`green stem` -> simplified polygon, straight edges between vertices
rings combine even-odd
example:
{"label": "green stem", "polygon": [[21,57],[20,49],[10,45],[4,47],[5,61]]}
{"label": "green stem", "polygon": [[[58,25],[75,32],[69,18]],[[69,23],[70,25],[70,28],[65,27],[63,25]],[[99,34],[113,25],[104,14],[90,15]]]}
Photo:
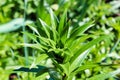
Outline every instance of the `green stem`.
{"label": "green stem", "polygon": [[[26,31],[25,26],[26,16],[27,4],[27,0],[24,0],[24,19],[23,28],[23,32],[25,32]],[[28,64],[28,51],[27,47],[24,47],[24,53],[26,61],[25,62],[27,66]],[[27,43],[28,39],[27,41],[27,37],[24,33],[23,35],[24,43]]]}
{"label": "green stem", "polygon": [[[27,31],[26,30],[25,26],[26,18],[27,5],[27,0],[24,0],[24,19],[23,28],[23,32]],[[29,63],[28,60],[28,48],[24,46],[24,53],[26,62],[25,60],[25,63],[27,67]],[[28,41],[27,37],[24,33],[23,35],[24,43],[27,43]],[[28,80],[30,80],[29,76],[29,72],[28,75]]]}

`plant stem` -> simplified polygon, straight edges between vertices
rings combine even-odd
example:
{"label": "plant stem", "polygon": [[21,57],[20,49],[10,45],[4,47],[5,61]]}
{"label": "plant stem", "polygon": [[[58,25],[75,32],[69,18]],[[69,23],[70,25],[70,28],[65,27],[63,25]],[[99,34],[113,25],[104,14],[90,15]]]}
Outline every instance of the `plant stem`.
{"label": "plant stem", "polygon": [[[25,26],[26,16],[27,4],[27,0],[24,0],[24,17],[23,28],[23,32],[25,32],[26,31]],[[28,64],[28,51],[27,47],[24,46],[24,53],[26,61],[25,60],[26,67]],[[24,43],[27,43],[27,37],[24,33],[23,35]]]}
{"label": "plant stem", "polygon": [[[23,28],[23,32],[27,31],[26,30],[25,26],[26,16],[27,4],[27,0],[24,0],[24,17]],[[24,46],[24,53],[26,62],[25,60],[25,63],[27,67],[29,63],[28,62],[28,48]],[[27,43],[28,39],[27,41],[27,37],[24,33],[23,35],[24,43]],[[29,72],[28,74],[28,80],[29,80]]]}

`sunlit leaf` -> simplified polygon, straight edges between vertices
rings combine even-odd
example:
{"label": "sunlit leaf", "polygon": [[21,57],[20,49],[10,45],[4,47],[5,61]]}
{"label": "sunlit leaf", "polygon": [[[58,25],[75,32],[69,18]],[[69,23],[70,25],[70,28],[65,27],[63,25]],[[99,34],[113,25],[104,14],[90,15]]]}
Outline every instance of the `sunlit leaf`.
{"label": "sunlit leaf", "polygon": [[101,41],[109,37],[107,36],[100,36],[102,37],[98,37],[98,38],[93,40],[86,44],[81,47],[83,48],[80,48],[76,54],[75,53],[75,57],[74,55],[71,61],[72,62],[83,52],[90,48]]}
{"label": "sunlit leaf", "polygon": [[104,80],[111,77],[115,76],[115,75],[120,73],[120,69],[116,70],[111,72],[99,74],[92,77],[86,80]]}
{"label": "sunlit leaf", "polygon": [[70,67],[70,72],[71,72],[80,66],[81,64],[85,59],[89,52],[89,50],[86,50],[86,51],[82,53],[78,56],[77,57],[71,64]]}

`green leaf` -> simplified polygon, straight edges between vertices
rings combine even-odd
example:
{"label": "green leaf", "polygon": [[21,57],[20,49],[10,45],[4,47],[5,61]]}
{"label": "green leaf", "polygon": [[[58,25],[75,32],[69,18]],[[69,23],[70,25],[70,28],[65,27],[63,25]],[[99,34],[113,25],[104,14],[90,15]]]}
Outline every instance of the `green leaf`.
{"label": "green leaf", "polygon": [[50,27],[43,21],[39,18],[39,20],[46,34],[49,39],[50,37]]}
{"label": "green leaf", "polygon": [[73,31],[71,33],[70,38],[76,38],[74,37],[78,36],[82,34],[88,29],[94,25],[92,23],[94,22],[89,22],[87,23],[86,23],[83,25],[82,26],[73,28]]}
{"label": "green leaf", "polygon": [[38,68],[33,68],[29,69],[31,68],[22,67],[18,69],[13,70],[15,71],[19,71],[30,72],[38,72],[44,69],[47,69],[45,66],[37,65]]}
{"label": "green leaf", "polygon": [[85,59],[89,52],[89,50],[87,50],[81,54],[71,63],[70,68],[70,72],[71,72],[80,66],[81,64]]}
{"label": "green leaf", "polygon": [[50,15],[51,19],[51,21],[52,29],[56,29],[57,26],[56,25],[57,16],[56,18],[51,8],[48,8],[48,11]]}
{"label": "green leaf", "polygon": [[48,72],[48,68],[45,67],[41,69],[37,72],[36,77],[37,77],[47,72]]}
{"label": "green leaf", "polygon": [[37,29],[31,24],[29,24],[28,27],[30,27],[36,34],[40,36],[40,35]]}
{"label": "green leaf", "polygon": [[69,46],[70,50],[74,53],[78,51],[81,46],[80,47],[80,43],[82,43],[89,38],[91,38],[95,36],[93,35],[84,35],[79,37],[73,41],[71,40],[68,44],[68,41],[66,46]]}
{"label": "green leaf", "polygon": [[36,58],[35,63],[36,64],[37,64],[41,61],[47,58],[48,56],[46,54],[42,54]]}
{"label": "green leaf", "polygon": [[57,18],[54,14],[51,8],[48,8],[49,13],[51,18],[51,26],[52,30],[51,28],[53,35],[53,37],[55,41],[57,40],[58,32],[56,31],[57,25],[56,20],[57,22]]}
{"label": "green leaf", "polygon": [[67,14],[67,10],[65,10],[61,18],[60,19],[58,30],[59,34],[62,34],[60,33],[64,30],[63,29],[65,22]]}
{"label": "green leaf", "polygon": [[70,73],[70,71],[69,73],[70,69],[70,63],[68,62],[64,64],[61,64],[62,68],[63,68],[64,72],[68,77]]}
{"label": "green leaf", "polygon": [[120,69],[116,70],[112,72],[104,73],[96,75],[86,80],[104,80],[108,78],[112,77],[120,73]]}
{"label": "green leaf", "polygon": [[44,44],[53,48],[54,49],[56,45],[56,44],[53,40],[40,36],[37,37],[41,40],[41,44]]}
{"label": "green leaf", "polygon": [[94,64],[86,65],[88,64],[84,65],[81,65],[78,69],[73,72],[76,73],[77,73],[83,70],[89,69],[92,68],[99,66],[100,65]]}
{"label": "green leaf", "polygon": [[44,52],[44,49],[48,50],[47,49],[47,48],[39,44],[34,44],[22,43],[24,44],[18,44],[21,45],[28,47],[29,47],[40,50],[40,51]]}
{"label": "green leaf", "polygon": [[27,32],[23,32],[23,34],[26,34],[29,38],[33,40],[34,42],[38,43],[40,43],[36,40],[37,36],[31,33]]}
{"label": "green leaf", "polygon": [[71,62],[75,62],[73,61],[76,60],[81,54],[82,53],[87,50],[101,41],[107,38],[108,38],[107,34],[106,36],[102,36],[98,38],[93,40],[86,44],[82,46],[83,47],[79,49],[72,58],[71,61]]}
{"label": "green leaf", "polygon": [[42,18],[42,20],[45,15],[45,6],[44,8],[45,1],[44,0],[40,0],[39,4],[37,8],[37,17]]}
{"label": "green leaf", "polygon": [[69,39],[70,32],[69,34],[70,30],[71,27],[70,26],[71,21],[70,21],[67,23],[66,24],[63,28],[62,32],[61,32],[60,36],[62,43],[66,44],[67,39]]}
{"label": "green leaf", "polygon": [[71,30],[69,38],[67,40],[67,45],[70,46],[72,42],[76,40],[77,37],[82,35],[86,30],[93,26],[92,22],[89,22],[79,27],[76,27]]}

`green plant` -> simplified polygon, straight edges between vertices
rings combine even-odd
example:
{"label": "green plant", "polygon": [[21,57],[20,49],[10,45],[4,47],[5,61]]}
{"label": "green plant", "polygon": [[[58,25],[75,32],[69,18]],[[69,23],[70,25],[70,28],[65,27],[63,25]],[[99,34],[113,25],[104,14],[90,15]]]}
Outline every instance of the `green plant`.
{"label": "green plant", "polygon": [[[102,65],[100,64],[99,66],[98,62],[88,63],[89,61],[86,60],[86,58],[89,54],[94,47],[95,49],[95,45],[108,38],[109,38],[108,35],[104,35],[100,36],[89,34],[89,35],[84,33],[86,30],[93,26],[93,22],[89,21],[87,22],[83,22],[83,25],[75,27],[76,26],[72,26],[70,21],[68,20],[67,22],[67,18],[66,16],[67,10],[65,10],[59,21],[57,18],[54,14],[52,10],[48,7],[47,6],[47,10],[49,13],[50,14],[48,18],[50,18],[50,24],[46,24],[44,21],[39,18],[40,24],[37,25],[38,27],[30,25],[29,26],[34,32],[35,34],[30,33],[28,32],[24,32],[28,37],[34,41],[34,43],[32,44],[23,44],[24,46],[31,47],[34,49],[38,50],[41,56],[44,57],[42,60],[40,60],[40,57],[36,57],[35,61],[32,64],[30,69],[28,68],[22,67],[24,68],[17,69],[17,71],[36,72],[36,76],[40,76],[44,73],[48,72],[50,77],[49,79],[58,80],[67,80],[78,79],[79,77],[76,75],[80,74],[82,75],[82,71],[84,71],[84,70],[96,67],[100,67]],[[40,64],[40,63],[38,64],[38,61],[45,61],[43,60],[45,59],[53,61],[48,63],[50,64],[46,66],[46,64],[41,63],[42,66],[43,64],[43,68],[38,66],[38,71],[35,71],[32,67],[36,65],[41,65]],[[105,77],[103,77],[103,74],[102,74],[97,77],[100,77],[101,79],[106,79],[110,77],[114,74],[110,73],[108,71],[108,75]],[[116,74],[120,72],[118,69],[115,73]],[[89,78],[92,80],[94,80],[94,78]],[[40,31],[36,30],[39,29],[40,29]],[[87,78],[85,77],[83,77],[83,78]],[[91,39],[90,41],[88,40]],[[94,74],[97,75],[99,74]],[[95,78],[97,79],[96,76]],[[82,78],[81,76],[81,80]]]}
{"label": "green plant", "polygon": [[[119,52],[119,41],[120,35],[119,24],[120,26],[119,17],[119,1],[110,1],[110,3],[106,3],[106,0],[88,0],[90,1],[84,0],[27,0],[22,1],[10,0],[4,0],[0,5],[0,33],[6,33],[4,34],[0,34],[0,69],[1,79],[8,80],[8,76],[12,73],[16,73],[22,77],[18,77],[19,80],[23,79],[24,80],[28,79],[29,80],[68,80],[114,80],[119,79],[119,72],[120,74],[119,65],[120,61]],[[20,30],[16,30],[16,25],[14,26],[18,20],[18,27],[24,24],[23,34],[25,43],[19,45],[23,45],[24,49],[20,46],[15,43],[23,42],[22,37]],[[5,23],[9,21],[13,18],[24,17],[21,23],[19,23],[19,20],[15,19],[16,20],[9,24]],[[25,19],[27,20],[29,19],[34,21],[34,24],[29,24],[25,28]],[[1,28],[1,24],[6,24],[7,28],[3,25]],[[25,8],[22,6],[26,4]],[[25,10],[24,13],[21,11]],[[15,29],[16,31],[12,30]],[[11,70],[16,69],[13,71]]]}

